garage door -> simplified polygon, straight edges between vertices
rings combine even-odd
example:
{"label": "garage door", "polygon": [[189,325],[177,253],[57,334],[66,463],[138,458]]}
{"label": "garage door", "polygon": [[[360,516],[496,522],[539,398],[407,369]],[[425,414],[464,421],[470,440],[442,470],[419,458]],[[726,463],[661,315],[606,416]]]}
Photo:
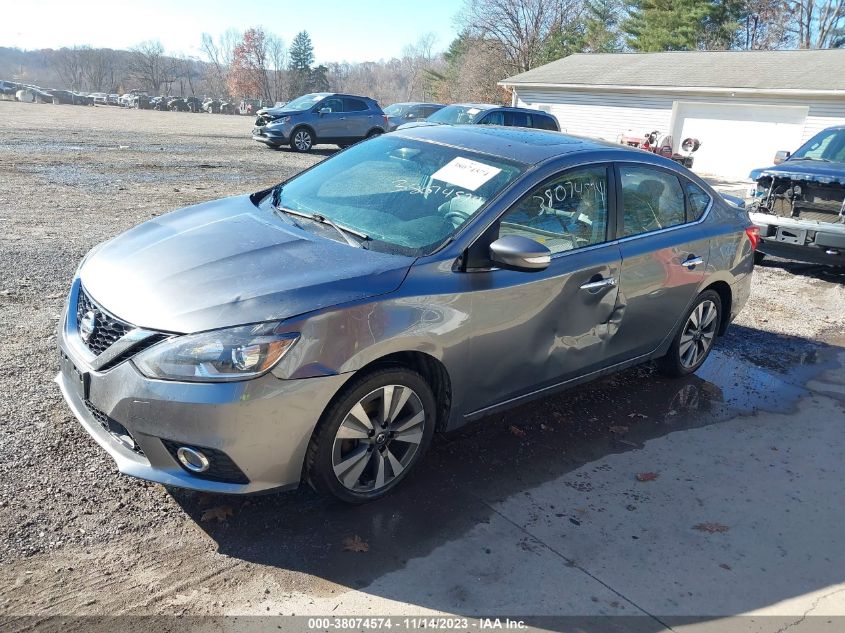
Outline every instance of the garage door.
{"label": "garage door", "polygon": [[733,179],[746,179],[753,168],[771,165],[774,154],[779,150],[795,150],[800,145],[808,108],[799,106],[744,105],[676,102],[673,131],[676,146],[685,138],[692,137],[699,139],[702,145],[695,155],[693,171],[702,174],[710,174]]}

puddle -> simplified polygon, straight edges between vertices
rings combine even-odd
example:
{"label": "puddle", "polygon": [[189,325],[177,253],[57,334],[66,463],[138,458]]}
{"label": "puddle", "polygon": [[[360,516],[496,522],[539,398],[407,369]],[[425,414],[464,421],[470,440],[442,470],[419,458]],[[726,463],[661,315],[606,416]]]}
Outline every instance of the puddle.
{"label": "puddle", "polygon": [[[667,379],[658,374],[652,365],[644,365],[480,421],[437,440],[416,473],[391,496],[363,507],[350,507],[313,494],[305,485],[298,491],[243,500],[171,491],[178,503],[215,540],[221,553],[271,566],[304,571],[351,587],[360,587],[474,528],[491,520],[493,512],[489,504],[518,495],[530,495],[534,488],[612,454],[639,449],[648,441],[676,431],[711,425],[759,411],[789,411],[806,392],[805,382],[834,365],[836,348],[801,339],[790,339],[737,327],[723,340],[697,374],[683,379]],[[368,552],[366,567],[356,564],[355,554],[343,550],[342,541],[353,535],[378,543],[377,551]],[[221,504],[233,506],[234,516],[224,525],[200,522],[204,508]],[[768,367],[773,348],[779,351],[776,367]]]}

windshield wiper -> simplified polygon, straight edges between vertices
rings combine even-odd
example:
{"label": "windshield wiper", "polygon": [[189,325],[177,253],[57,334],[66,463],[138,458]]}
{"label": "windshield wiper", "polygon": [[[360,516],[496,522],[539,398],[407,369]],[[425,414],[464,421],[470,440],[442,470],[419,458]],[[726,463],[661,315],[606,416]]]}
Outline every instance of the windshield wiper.
{"label": "windshield wiper", "polygon": [[364,233],[348,227],[339,224],[319,213],[308,213],[284,207],[278,204],[274,204],[274,207],[277,211],[298,217],[301,217],[312,221],[330,226],[338,232],[343,238],[346,243],[357,248],[364,248],[361,241],[357,241],[349,237],[348,234],[354,235],[362,240],[370,240],[371,238]]}
{"label": "windshield wiper", "polygon": [[800,160],[806,160],[824,162],[832,162],[830,159],[818,157],[802,157],[804,158],[800,158]]}

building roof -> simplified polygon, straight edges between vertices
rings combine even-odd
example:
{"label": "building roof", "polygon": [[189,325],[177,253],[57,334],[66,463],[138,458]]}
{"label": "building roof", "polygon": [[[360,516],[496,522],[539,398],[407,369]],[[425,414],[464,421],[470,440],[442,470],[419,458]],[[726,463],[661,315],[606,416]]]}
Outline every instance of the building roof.
{"label": "building roof", "polygon": [[763,51],[690,51],[647,53],[574,54],[501,81],[502,86],[539,85],[557,85],[616,88],[633,87],[729,89],[764,91],[815,91],[832,92],[845,90],[845,49],[823,50]]}

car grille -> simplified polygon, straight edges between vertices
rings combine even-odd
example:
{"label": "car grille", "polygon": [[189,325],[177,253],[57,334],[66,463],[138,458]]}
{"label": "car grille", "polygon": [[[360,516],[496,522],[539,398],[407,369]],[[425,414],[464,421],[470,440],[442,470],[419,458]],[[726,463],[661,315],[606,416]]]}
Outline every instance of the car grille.
{"label": "car grille", "polygon": [[84,316],[90,312],[94,314],[94,329],[87,341],[83,340],[88,349],[96,355],[100,355],[104,351],[134,328],[129,324],[111,315],[94,302],[80,285],[77,301],[76,316],[78,325],[80,324]]}
{"label": "car grille", "polygon": [[97,408],[89,401],[85,399],[84,403],[89,412],[105,431],[114,437],[120,443],[139,455],[144,455],[143,451],[125,427],[121,424],[108,416],[103,412]]}

